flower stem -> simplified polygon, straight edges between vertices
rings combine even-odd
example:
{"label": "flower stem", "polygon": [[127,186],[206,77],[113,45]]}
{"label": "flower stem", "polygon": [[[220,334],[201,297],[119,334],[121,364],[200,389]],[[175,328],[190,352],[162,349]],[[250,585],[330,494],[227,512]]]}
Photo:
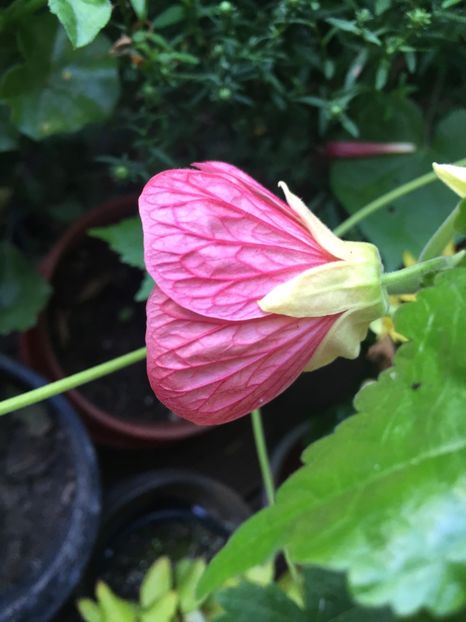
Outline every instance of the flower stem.
{"label": "flower stem", "polygon": [[263,482],[267,498],[268,504],[273,505],[275,498],[274,484],[273,477],[268,457],[263,426],[261,413],[259,409],[255,409],[251,414],[252,425],[257,455],[260,467]]}
{"label": "flower stem", "polygon": [[398,271],[386,273],[382,277],[382,283],[389,294],[402,294],[415,293],[419,289],[423,279],[425,276],[453,268],[465,257],[466,251],[460,251],[454,255],[447,257],[445,256],[433,258],[413,265]]}
{"label": "flower stem", "polygon": [[[269,506],[273,505],[275,501],[275,493],[273,475],[271,469],[266,446],[263,424],[260,409],[257,409],[251,412],[251,417],[256,450],[261,472],[263,482]],[[296,567],[289,557],[286,548],[283,552],[290,575],[299,590],[301,591],[301,579],[298,571]]]}
{"label": "flower stem", "polygon": [[424,261],[435,257],[441,255],[446,246],[453,238],[455,234],[455,222],[460,212],[460,207],[464,201],[460,201],[460,202],[435,232],[424,247],[419,257],[419,262]]}
{"label": "flower stem", "polygon": [[[414,179],[383,195],[372,201],[363,207],[333,230],[336,235],[341,236],[347,232],[357,224],[366,218],[393,201],[430,183],[434,182],[438,179],[435,173],[431,172]],[[454,163],[456,165],[466,165],[466,157]]]}
{"label": "flower stem", "polygon": [[44,400],[119,370],[146,358],[146,348],[144,347],[134,351],[59,380],[0,402],[0,415],[6,414]]}

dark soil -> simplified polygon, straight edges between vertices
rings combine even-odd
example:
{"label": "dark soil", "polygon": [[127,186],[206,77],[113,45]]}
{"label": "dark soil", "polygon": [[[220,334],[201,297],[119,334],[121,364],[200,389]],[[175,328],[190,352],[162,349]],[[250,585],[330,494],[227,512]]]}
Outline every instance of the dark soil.
{"label": "dark soil", "polygon": [[[52,542],[60,541],[69,517],[75,493],[75,473],[69,459],[69,442],[52,417],[42,405],[36,405],[0,418],[0,549],[1,553],[0,576],[0,596],[35,575],[40,575],[47,560]],[[20,392],[10,382],[0,378],[0,400]]]}
{"label": "dark soil", "polygon": [[183,558],[202,557],[209,560],[225,542],[228,534],[220,525],[208,518],[197,517],[188,511],[176,510],[143,517],[125,530],[117,534],[105,549],[101,558],[100,568],[96,568],[99,577],[110,585],[118,595],[131,600],[137,600],[140,585],[145,574],[154,561],[163,555],[167,555],[175,562]]}
{"label": "dark soil", "polygon": [[[145,303],[135,302],[134,297],[139,288],[142,278],[141,271],[120,262],[118,256],[102,241],[88,237],[77,247],[71,250],[63,260],[54,278],[54,295],[49,307],[48,318],[52,342],[62,367],[68,375],[129,352],[143,346],[145,334]],[[121,418],[143,422],[166,421],[178,421],[177,417],[157,401],[148,383],[145,362],[141,361],[118,372],[83,386],[79,390],[88,400],[101,409]]]}

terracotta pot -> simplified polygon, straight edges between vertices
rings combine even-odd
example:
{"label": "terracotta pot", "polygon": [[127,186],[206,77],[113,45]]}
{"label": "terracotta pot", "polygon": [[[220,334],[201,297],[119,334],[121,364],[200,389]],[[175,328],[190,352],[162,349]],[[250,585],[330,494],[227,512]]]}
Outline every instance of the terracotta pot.
{"label": "terracotta pot", "polygon": [[[182,440],[206,431],[208,428],[196,426],[185,420],[161,422],[130,421],[119,418],[88,400],[79,389],[68,391],[67,395],[82,415],[95,441],[107,445],[125,447],[152,446]],[[40,264],[40,272],[49,282],[53,283],[54,277],[65,255],[79,244],[85,237],[89,228],[113,224],[124,218],[137,214],[137,195],[130,195],[111,200],[88,212],[68,228]],[[51,380],[57,380],[67,376],[54,348],[49,330],[48,316],[53,300],[39,318],[35,327],[20,337],[20,349],[23,360],[30,366],[40,372]]]}

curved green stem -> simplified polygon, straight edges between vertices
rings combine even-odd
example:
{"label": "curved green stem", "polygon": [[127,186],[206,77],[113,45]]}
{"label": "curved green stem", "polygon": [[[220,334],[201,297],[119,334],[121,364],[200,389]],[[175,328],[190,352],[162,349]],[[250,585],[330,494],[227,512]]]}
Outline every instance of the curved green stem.
{"label": "curved green stem", "polygon": [[274,482],[266,447],[265,438],[261,413],[259,409],[255,409],[251,414],[252,425],[257,455],[260,467],[263,482],[267,498],[268,504],[273,505],[275,499]]}
{"label": "curved green stem", "polygon": [[443,256],[432,258],[421,263],[417,263],[404,269],[393,272],[386,273],[382,275],[382,283],[389,294],[403,294],[414,293],[418,291],[425,276],[450,269],[456,266],[466,255],[466,251],[461,251],[450,257]]}
{"label": "curved green stem", "polygon": [[419,257],[419,261],[424,261],[435,257],[441,255],[444,249],[453,238],[455,234],[455,222],[460,212],[460,208],[462,201],[460,202],[435,232],[424,247]]}
{"label": "curved green stem", "polygon": [[[363,207],[333,230],[336,235],[341,236],[366,218],[393,201],[428,184],[438,180],[434,172],[430,172],[417,178],[408,182],[372,201]],[[456,165],[466,165],[466,157],[454,163]]]}
{"label": "curved green stem", "polygon": [[[251,418],[257,455],[260,467],[264,487],[269,505],[273,505],[275,501],[275,489],[274,482],[267,451],[264,431],[260,409],[257,409],[251,412]],[[286,548],[283,552],[291,577],[298,589],[301,590],[301,579],[298,571],[296,567],[289,557]]]}
{"label": "curved green stem", "polygon": [[35,389],[11,398],[0,402],[0,415],[6,414],[44,400],[82,385],[119,370],[132,364],[144,359],[146,356],[146,348],[144,347],[106,362]]}

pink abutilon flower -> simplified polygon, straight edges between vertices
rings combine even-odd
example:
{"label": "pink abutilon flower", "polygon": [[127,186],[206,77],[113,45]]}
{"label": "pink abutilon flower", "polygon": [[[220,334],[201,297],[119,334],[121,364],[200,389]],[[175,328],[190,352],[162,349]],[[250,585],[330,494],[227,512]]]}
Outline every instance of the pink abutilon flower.
{"label": "pink abutilon flower", "polygon": [[343,241],[334,236],[282,182],[287,204],[236,167],[222,162],[204,162],[191,169],[168,170],[153,177],[144,188],[139,203],[144,232],[145,263],[156,284],[147,306],[147,364],[150,383],[158,398],[178,415],[199,424],[211,425],[234,420],[269,401],[289,386],[301,372],[318,368],[340,357],[355,358],[370,322],[384,314],[386,305],[380,279],[381,265],[377,249],[371,244]]}

